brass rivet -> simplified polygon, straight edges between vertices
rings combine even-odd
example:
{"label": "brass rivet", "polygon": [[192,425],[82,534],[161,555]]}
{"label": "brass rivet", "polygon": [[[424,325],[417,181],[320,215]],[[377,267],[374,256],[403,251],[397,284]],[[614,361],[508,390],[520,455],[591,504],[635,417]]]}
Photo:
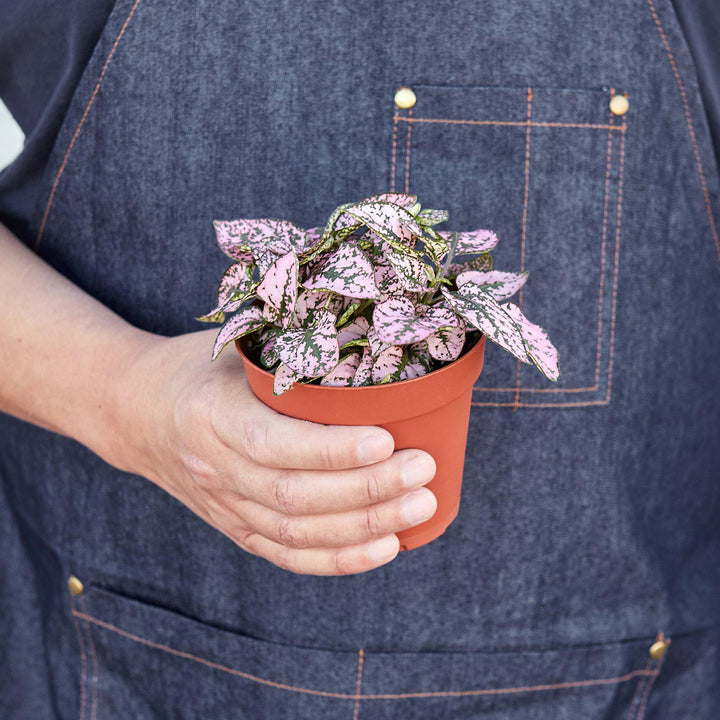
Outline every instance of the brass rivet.
{"label": "brass rivet", "polygon": [[649,654],[652,659],[661,659],[664,655],[670,642],[666,641],[662,633],[659,633],[657,639],[652,645],[649,650]]}
{"label": "brass rivet", "polygon": [[611,97],[609,104],[610,111],[615,115],[622,116],[629,110],[629,101],[625,95],[616,94]]}
{"label": "brass rivet", "polygon": [[412,89],[405,87],[401,87],[396,92],[394,99],[396,105],[402,109],[410,109],[416,104],[416,96]]}
{"label": "brass rivet", "polygon": [[84,588],[82,582],[76,577],[73,575],[68,578],[68,587],[72,595],[77,596],[82,594]]}

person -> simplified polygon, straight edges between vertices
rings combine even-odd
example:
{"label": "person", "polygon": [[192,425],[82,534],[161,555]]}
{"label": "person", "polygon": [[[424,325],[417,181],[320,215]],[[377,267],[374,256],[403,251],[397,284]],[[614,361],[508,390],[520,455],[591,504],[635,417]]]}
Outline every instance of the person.
{"label": "person", "polygon": [[[9,21],[0,37],[2,95],[29,135],[23,154],[0,178],[0,402],[3,655],[0,712],[6,718],[345,717],[714,718],[720,708],[720,524],[719,390],[718,175],[712,144],[718,118],[707,74],[698,33],[708,29],[684,2],[680,21],[670,0],[589,5],[484,1],[480,3],[202,3],[180,6],[148,0],[2,5]],[[208,310],[224,261],[212,238],[213,218],[278,217],[314,227],[338,204],[390,189],[413,192],[428,207],[448,208],[453,230],[485,225],[499,232],[498,263],[532,271],[522,299],[559,347],[562,377],[555,389],[491,348],[474,396],[460,514],[440,539],[399,555],[396,532],[432,516],[434,460],[420,449],[395,451],[390,434],[379,428],[317,425],[280,416],[251,395],[238,358],[227,350],[212,364],[209,356],[216,330],[199,330],[193,318]],[[400,85],[414,90],[411,108],[393,102]]]}

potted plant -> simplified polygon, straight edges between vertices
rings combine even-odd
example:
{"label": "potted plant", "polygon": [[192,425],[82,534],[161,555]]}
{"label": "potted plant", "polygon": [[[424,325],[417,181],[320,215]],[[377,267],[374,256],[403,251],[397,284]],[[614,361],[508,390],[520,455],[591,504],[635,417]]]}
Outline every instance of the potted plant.
{"label": "potted plant", "polygon": [[492,231],[449,232],[435,228],[449,218],[446,211],[422,208],[413,194],[384,193],[336,208],[323,228],[304,229],[282,219],[246,219],[214,222],[219,247],[234,261],[221,278],[216,308],[198,320],[224,323],[213,346],[212,360],[233,340],[241,355],[251,388],[264,403],[286,415],[326,424],[377,425],[386,428],[394,437],[397,449],[412,447],[430,452],[437,464],[436,476],[427,486],[437,496],[436,514],[426,522],[398,534],[402,549],[412,549],[435,539],[450,525],[458,510],[472,389],[482,367],[486,337],[523,362],[535,364],[550,380],[558,380],[558,353],[543,330],[529,321],[517,305],[507,301],[524,285],[528,273],[493,270],[490,252],[499,241]]}

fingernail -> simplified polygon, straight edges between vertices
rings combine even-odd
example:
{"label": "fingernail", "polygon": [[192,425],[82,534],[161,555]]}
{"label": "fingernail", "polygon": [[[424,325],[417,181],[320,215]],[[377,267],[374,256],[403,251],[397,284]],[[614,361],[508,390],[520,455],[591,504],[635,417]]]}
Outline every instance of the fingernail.
{"label": "fingernail", "polygon": [[362,462],[370,463],[386,459],[392,452],[392,440],[389,435],[381,434],[376,434],[367,437],[358,443],[357,451],[358,459]]}
{"label": "fingernail", "polygon": [[437,502],[432,492],[425,488],[423,488],[406,496],[402,503],[403,514],[408,522],[414,525],[427,520],[434,515],[437,506]]}
{"label": "fingernail", "polygon": [[410,459],[402,465],[401,474],[403,483],[405,487],[409,488],[424,484],[433,478],[436,470],[436,466],[432,457],[427,454],[419,454]]}
{"label": "fingernail", "polygon": [[369,544],[367,549],[367,553],[370,559],[374,562],[381,562],[386,561],[395,556],[399,548],[399,543],[396,535],[390,535],[375,541]]}

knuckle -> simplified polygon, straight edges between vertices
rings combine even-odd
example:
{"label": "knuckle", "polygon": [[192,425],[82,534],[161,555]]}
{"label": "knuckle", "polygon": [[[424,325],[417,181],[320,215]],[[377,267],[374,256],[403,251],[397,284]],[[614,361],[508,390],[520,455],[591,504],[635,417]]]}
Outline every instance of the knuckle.
{"label": "knuckle", "polygon": [[295,549],[289,548],[284,548],[279,551],[273,561],[280,568],[296,574],[304,574],[300,566],[298,553]]}
{"label": "knuckle", "polygon": [[247,456],[253,461],[259,464],[263,464],[268,460],[269,448],[269,438],[270,430],[269,425],[266,421],[252,420],[243,423],[242,432],[242,443]]}
{"label": "knuckle", "polygon": [[257,547],[255,540],[259,537],[256,532],[249,530],[246,531],[236,532],[231,538],[237,545],[247,552],[254,555],[261,555]]}
{"label": "knuckle", "polygon": [[333,562],[335,574],[340,575],[348,575],[357,572],[357,569],[354,564],[346,553],[339,551],[333,552]]}
{"label": "knuckle", "polygon": [[289,471],[285,470],[279,472],[273,484],[273,500],[277,509],[285,515],[296,515],[301,514],[306,510],[307,506],[304,489],[304,482],[301,476],[294,475]]}
{"label": "knuckle", "polygon": [[279,542],[287,547],[294,548],[305,548],[309,546],[309,539],[307,529],[294,518],[287,516],[281,516],[277,529],[277,537]]}
{"label": "knuckle", "polygon": [[365,521],[366,531],[369,537],[376,537],[387,533],[383,530],[382,521],[380,515],[376,509],[371,507],[365,512]]}
{"label": "knuckle", "polygon": [[382,500],[382,484],[376,470],[372,469],[367,471],[366,480],[366,487],[367,497],[370,504],[376,504]]}

